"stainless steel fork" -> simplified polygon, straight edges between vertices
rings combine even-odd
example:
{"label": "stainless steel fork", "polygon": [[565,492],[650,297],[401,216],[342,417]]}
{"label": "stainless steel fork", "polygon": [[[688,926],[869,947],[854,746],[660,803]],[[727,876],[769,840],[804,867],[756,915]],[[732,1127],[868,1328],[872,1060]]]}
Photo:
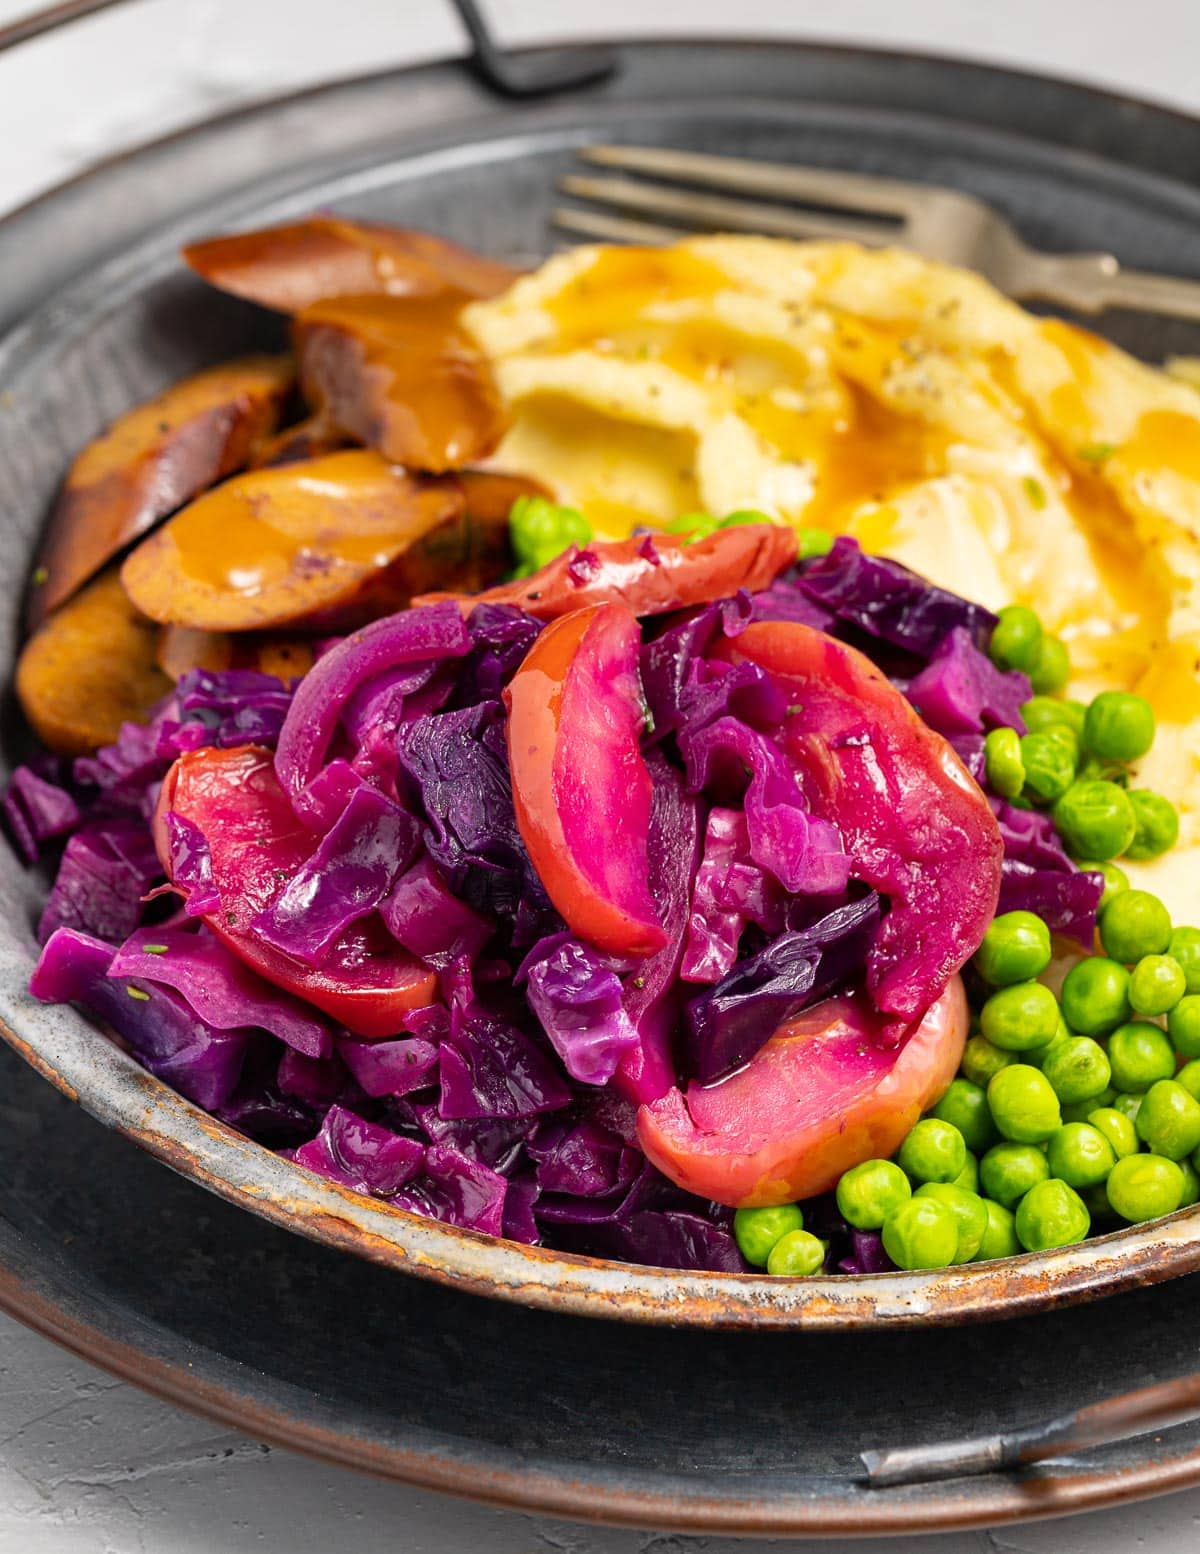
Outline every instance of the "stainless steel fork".
{"label": "stainless steel fork", "polygon": [[588,205],[556,208],[553,223],[564,232],[606,241],[658,244],[698,231],[750,232],[796,238],[848,239],[871,246],[898,245],[930,258],[975,269],[1012,298],[1043,300],[1090,314],[1119,306],[1200,321],[1200,281],[1123,269],[1114,255],[1101,253],[1048,254],[1027,247],[1007,220],[978,198],[955,190],[854,173],[680,151],[624,145],[597,145],[579,151],[581,161],[616,172],[614,177],[575,173],[561,179],[560,191]]}

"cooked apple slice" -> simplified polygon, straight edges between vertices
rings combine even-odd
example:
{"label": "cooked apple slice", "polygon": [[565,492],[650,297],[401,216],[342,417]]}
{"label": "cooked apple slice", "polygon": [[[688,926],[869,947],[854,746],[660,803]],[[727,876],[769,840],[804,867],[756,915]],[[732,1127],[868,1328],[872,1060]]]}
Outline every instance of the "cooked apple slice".
{"label": "cooked apple slice", "polygon": [[716,1084],[673,1090],[638,1113],[638,1138],[649,1159],[677,1185],[704,1198],[739,1207],[772,1205],[808,1198],[831,1189],[843,1172],[866,1159],[891,1156],[923,1111],[946,1091],[957,1070],[966,1038],[968,1013],[961,980],[956,976],[900,1046],[887,1044],[884,1022],[863,996],[832,998],[796,1016],[779,1029],[743,1068]]}
{"label": "cooked apple slice", "polygon": [[316,216],[302,222],[200,241],[185,247],[181,256],[204,280],[228,293],[288,314],[327,298],[371,294],[430,297],[452,290],[478,298],[495,296],[507,289],[518,273],[508,266],[477,255],[433,234],[379,225],[367,225],[331,216]]}
{"label": "cooked apple slice", "polygon": [[222,364],[177,383],[156,398],[126,413],[76,457],[52,512],[35,562],[26,621],[31,629],[123,549],[168,514],[249,462],[259,442],[276,429],[293,379],[292,363],[286,358],[255,356]]}
{"label": "cooked apple slice", "polygon": [[171,689],[171,682],[156,663],[157,627],[140,614],[126,596],[115,567],[95,578],[40,625],[21,652],[16,671],[16,691],[26,718],[40,739],[51,748],[64,754],[81,755],[116,740],[122,722],[143,721],[153,706]]}
{"label": "cooked apple slice", "polygon": [[453,293],[431,298],[354,296],[317,303],[297,316],[293,328],[303,394],[320,422],[410,468],[436,472],[459,469],[492,453],[507,428],[507,416],[487,362],[457,322],[464,295]]}
{"label": "cooked apple slice", "polygon": [[638,669],[641,635],[636,617],[620,603],[589,607],[557,620],[541,633],[503,695],[508,711],[508,747],[516,821],[532,862],[550,898],[574,933],[608,953],[647,956],[663,948],[668,938],[656,912],[649,885],[652,782],[639,746],[644,727],[644,701]]}
{"label": "cooked apple slice", "polygon": [[614,541],[592,541],[582,549],[573,545],[533,574],[494,587],[477,599],[448,591],[430,594],[415,601],[421,605],[455,597],[466,614],[479,603],[510,605],[546,622],[596,603],[620,602],[640,617],[669,613],[735,595],[741,588],[753,593],[764,589],[797,558],[797,538],[793,529],[766,523],[719,530],[690,544],[686,537],[661,533]]}
{"label": "cooked apple slice", "polygon": [[425,481],[393,466],[373,451],[354,450],[299,464],[255,471],[236,477],[184,509],[128,556],[121,577],[135,605],[156,621],[210,632],[260,630],[303,622],[312,630],[328,629],[403,606],[424,585],[473,561],[474,533],[466,519],[462,492],[454,482]]}
{"label": "cooked apple slice", "polygon": [[895,1036],[917,1019],[974,953],[996,911],[1004,846],[988,801],[947,742],[925,725],[885,675],[858,650],[798,621],[755,622],[719,648],[722,658],[758,665],[783,689],[790,708],[779,734],[814,813],[838,825],[853,874],[887,897],[888,909],[867,958],[867,987],[878,1010],[892,1017]]}
{"label": "cooked apple slice", "polygon": [[227,749],[202,748],[179,757],[164,780],[153,827],[163,870],[186,898],[193,891],[172,836],[172,816],[188,824],[207,856],[216,906],[202,913],[210,928],[238,958],[273,984],[319,1007],[358,1036],[370,1040],[399,1034],[406,1011],[428,1005],[437,997],[437,975],[398,945],[374,913],[349,925],[331,945],[319,965],[307,964],[269,944],[256,924],[261,915],[277,901],[287,884],[311,859],[322,839],[299,823],[276,777],[272,752],[250,745]]}

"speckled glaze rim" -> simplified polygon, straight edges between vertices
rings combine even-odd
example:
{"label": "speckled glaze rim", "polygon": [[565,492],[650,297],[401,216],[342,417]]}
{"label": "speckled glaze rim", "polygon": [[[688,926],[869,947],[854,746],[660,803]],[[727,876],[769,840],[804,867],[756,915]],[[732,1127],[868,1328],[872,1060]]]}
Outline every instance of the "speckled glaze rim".
{"label": "speckled glaze rim", "polygon": [[[931,1272],[790,1280],[744,1275],[681,1273],[545,1251],[439,1224],[379,1204],[297,1168],[216,1121],[152,1077],[111,1043],[98,1063],[95,1028],[73,1010],[43,1006],[23,992],[0,993],[0,1033],[21,1056],[69,1098],[182,1174],[274,1223],[381,1264],[470,1291],[545,1309],[640,1322],[732,1328],[829,1330],[995,1320],[1147,1285],[1200,1269],[1200,1205],[1146,1226],[1133,1227],[1056,1252],[1030,1254],[992,1264]],[[11,964],[4,980],[12,988],[23,980]],[[36,206],[25,206],[3,225],[23,219]],[[267,105],[230,118],[266,111]],[[746,45],[714,43],[712,49]]]}

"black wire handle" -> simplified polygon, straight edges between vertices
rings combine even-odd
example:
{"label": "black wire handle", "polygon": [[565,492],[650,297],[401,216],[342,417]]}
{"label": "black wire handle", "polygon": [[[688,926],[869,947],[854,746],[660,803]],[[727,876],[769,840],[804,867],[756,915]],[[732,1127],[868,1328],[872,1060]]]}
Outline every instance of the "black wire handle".
{"label": "black wire handle", "polygon": [[[617,69],[616,51],[600,45],[546,48],[520,53],[508,53],[498,45],[476,0],[452,0],[473,44],[473,66],[484,81],[503,96],[530,97],[566,91],[606,78]],[[62,26],[120,4],[124,0],[64,0],[0,28],[0,52],[41,36]]]}
{"label": "black wire handle", "polygon": [[608,77],[618,68],[615,50],[602,46],[544,48],[526,53],[508,53],[501,49],[493,36],[476,0],[452,0],[474,45],[474,62],[476,70],[493,89],[504,95],[518,97],[540,96],[569,90]]}

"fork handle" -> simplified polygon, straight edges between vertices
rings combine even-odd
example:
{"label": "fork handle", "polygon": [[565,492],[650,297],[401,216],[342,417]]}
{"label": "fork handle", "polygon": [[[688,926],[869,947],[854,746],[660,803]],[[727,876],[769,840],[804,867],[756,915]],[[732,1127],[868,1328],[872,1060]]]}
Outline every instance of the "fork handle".
{"label": "fork handle", "polygon": [[1074,254],[1054,255],[1026,252],[1013,278],[1013,294],[1021,298],[1048,301],[1090,314],[1118,307],[1200,321],[1200,281],[1122,268],[1116,258],[1107,254]]}

